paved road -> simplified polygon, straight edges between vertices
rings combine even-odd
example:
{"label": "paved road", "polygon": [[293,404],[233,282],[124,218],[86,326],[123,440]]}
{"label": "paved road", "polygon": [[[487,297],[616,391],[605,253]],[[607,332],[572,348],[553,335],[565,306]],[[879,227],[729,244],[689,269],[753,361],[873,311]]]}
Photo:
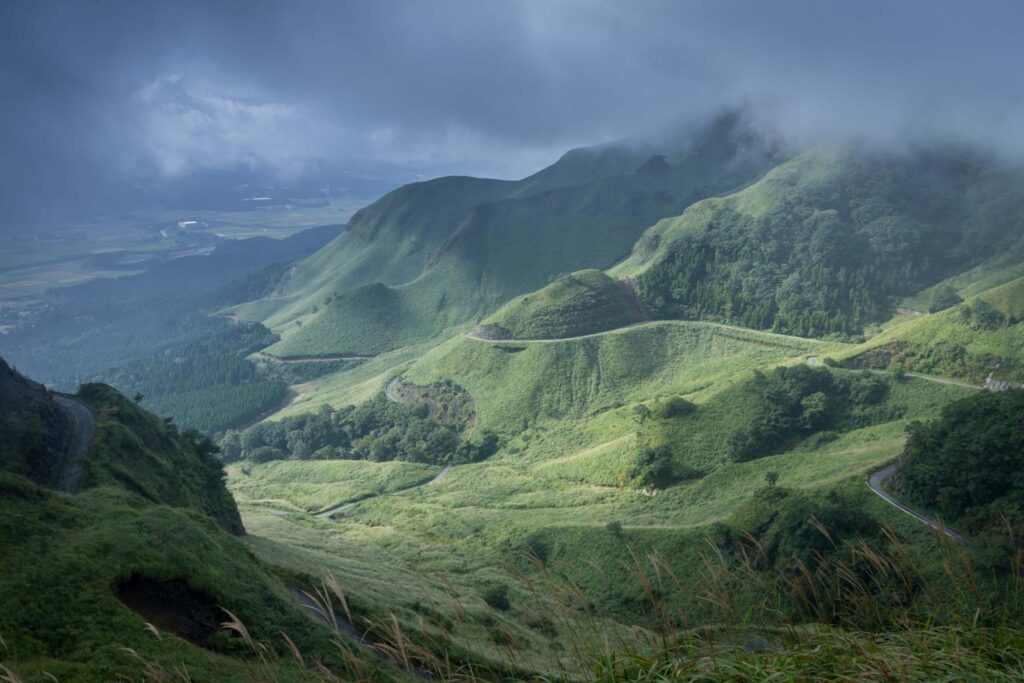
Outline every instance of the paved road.
{"label": "paved road", "polygon": [[897,470],[897,464],[893,463],[869,475],[867,483],[871,490],[885,501],[921,522],[945,534],[960,543],[966,545],[970,543],[968,538],[944,525],[940,520],[931,517],[919,511],[900,501],[884,488],[885,482],[894,475]]}
{"label": "paved road", "polygon": [[395,393],[394,388],[398,384],[399,380],[397,377],[388,383],[385,388],[385,393],[387,398],[396,403],[403,403],[402,399]]}
{"label": "paved road", "polygon": [[79,400],[71,397],[54,395],[54,400],[68,415],[72,424],[72,431],[66,464],[57,488],[63,493],[76,493],[79,487],[85,463],[85,459],[92,441],[95,425],[95,420],[90,410]]}
{"label": "paved road", "polygon": [[[941,384],[981,390],[985,388],[984,386],[972,384],[950,379],[911,372],[905,372],[905,376]],[[808,366],[813,367],[818,367],[822,365],[818,356],[812,355],[806,357],[805,361]],[[888,370],[870,369],[867,370],[873,374],[886,375],[890,374]]]}
{"label": "paved road", "polygon": [[385,495],[396,496],[402,495],[416,489],[436,484],[444,481],[447,477],[452,465],[446,465],[434,478],[421,484],[417,484],[392,492],[337,505],[314,514],[315,517],[322,518],[328,518],[340,511],[344,510],[371,499],[381,497]]}
{"label": "paved road", "polygon": [[[912,377],[936,383],[980,390],[985,388],[983,386],[932,376],[911,372],[906,372],[904,376]],[[875,374],[888,374],[888,371],[882,370],[868,370]]]}
{"label": "paved road", "polygon": [[825,342],[816,339],[800,337],[705,321],[681,321],[661,320],[637,323],[609,330],[577,336],[560,338],[524,339],[487,339],[477,336],[473,330],[465,334],[466,338],[475,341],[497,344],[516,344],[555,343],[585,339],[606,335],[622,333],[638,328],[657,325],[672,324],[700,326],[729,330],[779,339],[817,344]]}

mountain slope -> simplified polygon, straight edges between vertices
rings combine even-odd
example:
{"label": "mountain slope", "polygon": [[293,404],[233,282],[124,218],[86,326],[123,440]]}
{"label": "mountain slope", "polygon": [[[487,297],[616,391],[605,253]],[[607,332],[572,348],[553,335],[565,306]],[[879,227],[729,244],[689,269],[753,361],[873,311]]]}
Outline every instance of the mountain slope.
{"label": "mountain slope", "polygon": [[0,423],[0,469],[26,477],[39,485],[54,487],[58,484],[65,464],[72,425],[70,418],[54,401],[42,385],[25,379],[0,358],[0,413],[3,417]]}
{"label": "mountain slope", "polygon": [[708,317],[753,327],[810,336],[830,334],[859,335],[865,324],[888,319],[898,300],[1010,250],[1020,251],[1024,235],[1022,173],[968,150],[936,149],[887,154],[841,147],[815,149],[774,169],[754,185],[728,197],[699,202],[677,217],[659,222],[638,241],[632,255],[615,273],[636,276],[642,299],[665,317]]}
{"label": "mountain slope", "polygon": [[[516,184],[501,186],[507,197],[482,201],[469,191],[431,193],[429,202],[398,203],[401,197],[416,198],[412,189],[399,190],[367,210],[353,225],[350,238],[343,237],[301,265],[278,304],[268,310],[269,300],[234,309],[242,316],[253,316],[271,325],[283,338],[271,351],[282,355],[349,352],[375,353],[433,335],[491,312],[511,297],[543,286],[552,275],[588,268],[606,268],[627,255],[640,232],[660,218],[678,212],[697,199],[739,187],[756,177],[776,159],[776,146],[756,132],[738,114],[721,117],[676,153],[651,156],[620,176],[591,179],[595,175],[616,171],[633,158],[627,150],[613,156],[615,163],[584,164],[583,182],[546,189],[547,183],[559,185],[576,174],[556,168]],[[391,282],[386,296],[374,291],[374,306],[384,299],[394,313],[377,328],[378,341],[369,347],[348,322],[378,315],[361,310],[370,305],[352,288],[360,278],[400,279],[388,265],[379,274],[360,271],[362,263],[392,263],[392,256],[410,253],[413,247],[423,272],[405,283]],[[496,192],[499,187],[479,180],[470,186]],[[403,259],[403,278],[414,274],[413,262]],[[385,214],[396,218],[381,227],[371,218]],[[361,240],[360,246],[343,253],[345,240]],[[444,179],[448,186],[457,187],[467,179]],[[560,164],[576,164],[575,157],[567,155]],[[523,187],[531,187],[531,194],[515,195]],[[409,326],[403,321],[407,314],[417,321]],[[442,213],[435,205],[438,201],[447,207]],[[418,218],[401,223],[403,216]]]}
{"label": "mountain slope", "polygon": [[293,598],[297,586],[309,587],[308,579],[298,573],[282,576],[254,558],[239,534],[243,533],[236,506],[223,481],[223,470],[208,441],[188,432],[182,434],[103,385],[86,386],[74,400],[86,405],[96,419],[80,491],[71,496],[52,489],[63,467],[70,425],[49,393],[0,362],[0,405],[5,411],[0,433],[0,542],[4,552],[0,568],[0,627],[5,675],[11,680],[107,681],[122,678],[136,681],[141,674],[188,670],[190,680],[249,681],[253,666],[240,658],[248,649],[242,638],[222,629],[226,608],[239,617],[256,640],[266,642],[277,680],[307,680],[291,660],[282,632],[301,647],[314,650],[338,673],[352,675],[326,628],[309,617]]}

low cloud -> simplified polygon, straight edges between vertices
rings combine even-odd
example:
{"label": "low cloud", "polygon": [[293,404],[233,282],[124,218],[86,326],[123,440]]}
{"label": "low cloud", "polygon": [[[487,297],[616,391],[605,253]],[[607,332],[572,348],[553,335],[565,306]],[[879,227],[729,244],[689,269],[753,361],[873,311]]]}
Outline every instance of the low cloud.
{"label": "low cloud", "polygon": [[375,162],[416,168],[419,173],[457,172],[512,177],[532,172],[571,146],[601,142],[658,129],[742,102],[752,102],[787,136],[804,143],[839,135],[866,136],[886,143],[933,136],[988,145],[1012,156],[1024,151],[1024,41],[1019,40],[1024,4],[998,0],[975,6],[943,0],[909,2],[794,0],[783,5],[722,0],[707,3],[547,0],[482,3],[465,0],[375,3],[310,0],[298,4],[268,0],[159,3],[111,0],[89,2],[11,0],[0,5],[0,86],[3,90],[0,229],[69,205],[80,211],[98,210],[119,184],[239,168],[261,169],[287,178],[325,161],[337,166]]}

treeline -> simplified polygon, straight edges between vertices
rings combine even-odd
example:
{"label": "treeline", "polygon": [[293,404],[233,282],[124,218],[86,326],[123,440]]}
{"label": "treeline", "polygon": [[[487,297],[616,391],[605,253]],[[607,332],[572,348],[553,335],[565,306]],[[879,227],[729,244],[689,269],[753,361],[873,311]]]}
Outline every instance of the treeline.
{"label": "treeline", "polygon": [[742,461],[769,454],[812,435],[819,442],[823,443],[845,431],[900,418],[900,409],[884,404],[890,386],[884,379],[870,374],[837,374],[824,369],[799,366],[779,367],[768,373],[757,371],[745,387],[757,397],[757,409],[745,419],[745,426],[733,432],[729,438],[730,457],[735,461]]}
{"label": "treeline", "polygon": [[464,439],[455,431],[428,418],[428,406],[394,403],[382,394],[358,406],[347,406],[337,409],[324,405],[318,412],[287,417],[277,421],[259,423],[242,432],[228,431],[220,441],[223,460],[229,462],[242,459],[257,462],[287,459],[365,459],[379,462],[397,460],[438,465],[471,462],[487,458],[497,450],[497,436],[488,432],[477,432],[470,438]]}
{"label": "treeline", "polygon": [[1016,537],[1024,533],[1024,389],[997,393],[987,392],[952,403],[943,408],[940,418],[926,424],[914,423],[908,429],[909,437],[900,461],[898,488],[909,500],[941,514],[943,518],[969,531],[989,531],[1004,535],[1012,531]]}

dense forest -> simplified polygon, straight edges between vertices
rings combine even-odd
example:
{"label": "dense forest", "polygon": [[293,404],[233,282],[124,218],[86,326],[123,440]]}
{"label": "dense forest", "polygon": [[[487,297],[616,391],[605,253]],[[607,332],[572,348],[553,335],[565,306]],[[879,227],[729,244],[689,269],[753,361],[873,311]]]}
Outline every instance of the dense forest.
{"label": "dense forest", "polygon": [[672,221],[666,232],[649,234],[638,243],[637,252],[656,252],[655,261],[637,277],[641,297],[661,316],[721,319],[745,326],[805,336],[859,336],[866,323],[884,320],[894,311],[896,298],[913,294],[999,251],[1019,237],[1018,222],[1022,200],[1017,192],[1005,190],[1012,184],[1012,172],[995,169],[986,160],[952,152],[891,158],[821,151],[784,164],[753,186],[731,197],[704,201]]}
{"label": "dense forest", "polygon": [[[53,289],[19,327],[0,337],[0,352],[13,364],[46,385],[73,392],[80,384],[95,381],[109,382],[128,392],[131,388],[117,384],[125,371],[113,370],[135,361],[145,362],[167,376],[160,368],[166,355],[182,356],[181,349],[208,337],[207,346],[223,341],[231,342],[231,321],[212,314],[228,306],[269,294],[287,276],[291,261],[305,257],[340,233],[339,225],[310,229],[281,240],[261,238],[225,242],[208,255],[173,259],[137,275],[93,281],[77,286]],[[173,393],[168,385],[160,393]]]}
{"label": "dense forest", "polygon": [[261,422],[240,433],[232,430],[226,433],[220,442],[223,459],[227,462],[243,459],[256,462],[286,459],[362,459],[380,462],[395,460],[432,464],[455,464],[482,460],[493,454],[498,446],[497,438],[489,432],[479,432],[464,440],[456,431],[428,418],[428,406],[395,403],[382,394],[357,406],[347,406],[337,409],[324,405],[319,412],[287,417],[276,421]]}
{"label": "dense forest", "polygon": [[260,324],[239,324],[189,343],[168,349],[162,354],[130,362],[101,374],[103,380],[130,395],[141,394],[147,408],[158,414],[172,417],[182,425],[206,431],[216,431],[241,425],[280,405],[287,394],[287,385],[279,378],[262,374],[246,356],[276,341],[277,337]]}
{"label": "dense forest", "polygon": [[988,392],[946,405],[939,418],[926,424],[916,423],[909,428],[909,438],[901,458],[898,479],[899,490],[911,500],[939,513],[946,519],[968,530],[1020,535],[1024,530],[1024,389],[997,393]]}

